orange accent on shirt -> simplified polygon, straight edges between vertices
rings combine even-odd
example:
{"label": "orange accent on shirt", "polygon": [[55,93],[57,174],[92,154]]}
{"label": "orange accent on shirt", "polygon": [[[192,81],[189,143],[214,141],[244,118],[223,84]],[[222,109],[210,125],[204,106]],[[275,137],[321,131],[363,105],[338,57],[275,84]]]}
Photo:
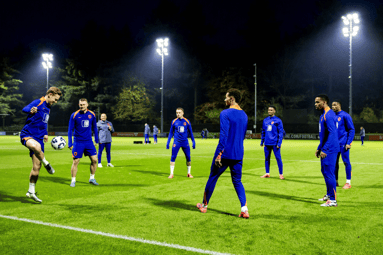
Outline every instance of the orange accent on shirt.
{"label": "orange accent on shirt", "polygon": [[45,98],[46,97],[41,97],[40,99],[41,101],[37,106],[37,107],[41,105],[41,103],[42,105],[44,101],[46,101]]}
{"label": "orange accent on shirt", "polygon": [[190,125],[190,124],[189,120],[184,117],[183,119],[185,119],[189,125]]}
{"label": "orange accent on shirt", "polygon": [[73,119],[74,119],[76,115],[81,111],[79,110],[77,111],[76,111],[73,117]]}
{"label": "orange accent on shirt", "polygon": [[89,111],[92,115],[93,113],[94,117],[96,117],[95,113],[87,109],[87,111]]}
{"label": "orange accent on shirt", "polygon": [[174,123],[177,119],[177,118],[173,120],[172,123],[173,125]]}
{"label": "orange accent on shirt", "polygon": [[325,122],[326,120],[326,115],[327,113],[330,109],[331,108],[327,106],[324,110],[325,110],[324,117]]}
{"label": "orange accent on shirt", "polygon": [[229,107],[231,108],[239,110],[242,110],[239,105],[233,105],[231,106]]}

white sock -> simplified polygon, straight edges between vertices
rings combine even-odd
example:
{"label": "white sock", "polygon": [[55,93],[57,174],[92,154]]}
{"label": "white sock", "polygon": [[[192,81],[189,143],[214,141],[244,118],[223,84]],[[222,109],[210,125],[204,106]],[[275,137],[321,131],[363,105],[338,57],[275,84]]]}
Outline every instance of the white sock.
{"label": "white sock", "polygon": [[351,180],[346,180],[346,184],[347,183],[351,185]]}
{"label": "white sock", "polygon": [[35,185],[37,184],[33,183],[29,183],[29,188],[28,192],[33,193],[34,195],[35,191]]}
{"label": "white sock", "polygon": [[188,175],[189,174],[191,173],[191,166],[187,166]]}
{"label": "white sock", "polygon": [[90,174],[90,180],[94,179],[94,177],[95,175]]}
{"label": "white sock", "polygon": [[243,206],[242,208],[241,206],[241,212],[245,212],[249,210],[248,209],[247,206]]}
{"label": "white sock", "polygon": [[42,163],[45,165],[43,166],[47,166],[49,163],[45,158],[45,156],[42,161]]}
{"label": "white sock", "polygon": [[72,178],[71,182],[74,183],[72,182],[76,182],[76,177],[72,177]]}
{"label": "white sock", "polygon": [[174,167],[176,167],[171,165],[170,168],[170,174],[173,175],[174,171]]}

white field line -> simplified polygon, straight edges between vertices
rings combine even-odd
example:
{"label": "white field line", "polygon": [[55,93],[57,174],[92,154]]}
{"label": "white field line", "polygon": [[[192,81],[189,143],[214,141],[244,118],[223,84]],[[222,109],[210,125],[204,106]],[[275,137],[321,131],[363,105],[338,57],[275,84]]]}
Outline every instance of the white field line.
{"label": "white field line", "polygon": [[[116,154],[124,154],[142,156],[171,156],[171,153],[167,154],[159,154],[141,153],[121,153],[117,152]],[[291,160],[282,158],[282,161],[287,161],[302,162],[317,163],[321,161],[319,160]],[[351,164],[371,165],[383,165],[383,163],[375,163],[357,162],[353,162],[352,160]],[[246,157],[243,159],[248,160],[259,160],[263,161],[266,159],[262,158],[254,158]],[[212,159],[214,155],[213,154],[210,156],[203,156],[195,155],[191,157],[206,158],[210,158]]]}
{"label": "white field line", "polygon": [[39,221],[22,218],[14,217],[12,216],[0,215],[0,218],[4,218],[13,220],[26,222],[36,224],[52,227],[66,229],[86,233],[94,234],[113,238],[122,239],[130,241],[137,242],[154,245],[167,247],[175,249],[179,249],[198,253],[218,255],[231,255],[227,253],[222,253],[206,250],[185,246],[174,244],[170,244],[163,242],[148,240],[120,235],[113,234],[97,231],[61,225]]}

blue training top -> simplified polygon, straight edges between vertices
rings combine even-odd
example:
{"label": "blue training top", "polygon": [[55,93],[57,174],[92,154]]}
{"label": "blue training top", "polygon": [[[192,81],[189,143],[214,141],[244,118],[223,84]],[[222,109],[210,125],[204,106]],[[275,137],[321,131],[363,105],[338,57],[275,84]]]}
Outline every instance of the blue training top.
{"label": "blue training top", "polygon": [[144,135],[145,134],[150,134],[150,129],[149,125],[145,125]]}
{"label": "blue training top", "polygon": [[96,120],[96,116],[94,112],[87,110],[85,114],[83,111],[78,110],[72,114],[69,121],[68,134],[68,147],[72,147],[72,131],[74,138],[74,142],[92,142],[92,130],[95,137],[95,142],[99,144],[99,140]]}
{"label": "blue training top", "polygon": [[[104,120],[106,121],[99,120],[97,123],[98,134],[100,143],[111,143],[112,141],[112,133],[114,132],[114,128],[112,123],[110,121]],[[109,125],[111,128],[111,130],[109,130]]]}
{"label": "blue training top", "polygon": [[322,109],[323,114],[320,117],[319,123],[319,127],[320,143],[317,149],[327,154],[330,153],[338,153],[340,150],[339,142],[338,137],[338,132],[336,128],[336,114],[328,107],[326,107],[323,111]]}
{"label": "blue training top", "polygon": [[219,141],[218,145],[216,149],[215,155],[221,155],[221,158],[236,160],[242,160],[244,155],[244,149],[243,142],[245,138],[247,127],[248,122],[248,118],[246,114],[238,105],[234,105],[227,109],[223,110],[220,114],[220,134]]}
{"label": "blue training top", "polygon": [[194,136],[193,134],[191,125],[188,119],[184,118],[180,119],[176,118],[172,122],[169,133],[167,144],[167,146],[169,146],[171,138],[172,138],[174,134],[174,140],[173,144],[176,144],[182,146],[188,144],[188,136],[189,134],[192,140],[193,146],[194,147],[195,147],[195,143]]}
{"label": "blue training top", "polygon": [[[37,99],[25,107],[24,107],[22,111],[28,114],[25,124],[21,132],[21,134],[30,136],[36,139],[42,140],[44,136],[48,134],[47,128],[51,106],[46,102],[45,97],[41,97],[40,99]],[[33,107],[37,107],[37,112],[33,114],[29,113]]]}
{"label": "blue training top", "polygon": [[261,145],[274,146],[276,146],[275,145],[280,147],[282,143],[284,131],[283,126],[282,120],[279,118],[275,116],[271,117],[270,116],[266,118],[265,118],[263,122],[261,136]]}
{"label": "blue training top", "polygon": [[155,125],[153,128],[153,135],[157,135],[158,133],[158,129]]}
{"label": "blue training top", "polygon": [[352,119],[350,115],[344,111],[340,111],[336,113],[336,124],[338,131],[339,146],[345,146],[347,143],[349,146],[352,142],[354,138],[355,134],[355,130]]}

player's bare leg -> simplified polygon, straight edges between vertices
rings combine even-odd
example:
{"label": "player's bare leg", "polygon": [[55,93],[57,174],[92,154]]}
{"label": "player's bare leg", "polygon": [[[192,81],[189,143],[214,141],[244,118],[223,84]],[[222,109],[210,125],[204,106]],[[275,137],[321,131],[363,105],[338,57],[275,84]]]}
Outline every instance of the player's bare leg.
{"label": "player's bare leg", "polygon": [[27,148],[33,151],[34,153],[34,154],[39,161],[43,163],[44,167],[47,169],[48,173],[53,174],[55,173],[55,171],[48,161],[45,159],[44,152],[42,152],[40,143],[33,139],[29,139],[25,144]]}
{"label": "player's bare leg", "polygon": [[90,176],[89,183],[93,184],[94,185],[99,185],[96,181],[94,177],[95,175],[95,173],[97,169],[97,161],[98,163],[97,155],[94,155],[89,157],[91,161],[90,168]]}
{"label": "player's bare leg", "polygon": [[190,178],[194,178],[191,174],[191,162],[188,162],[186,163],[187,167],[187,171],[188,171],[187,177]]}
{"label": "player's bare leg", "polygon": [[80,158],[74,158],[73,161],[71,168],[71,177],[72,177],[70,186],[73,187],[75,187],[77,171],[78,171],[78,165],[80,161]]}
{"label": "player's bare leg", "polygon": [[41,203],[43,201],[36,196],[35,187],[38,179],[39,173],[41,167],[41,163],[39,159],[33,153],[32,158],[32,162],[33,166],[29,176],[30,180],[28,192],[26,194],[27,197],[32,199],[37,202]]}
{"label": "player's bare leg", "polygon": [[170,179],[174,178],[174,172],[175,162],[170,162],[170,174],[168,178]]}

